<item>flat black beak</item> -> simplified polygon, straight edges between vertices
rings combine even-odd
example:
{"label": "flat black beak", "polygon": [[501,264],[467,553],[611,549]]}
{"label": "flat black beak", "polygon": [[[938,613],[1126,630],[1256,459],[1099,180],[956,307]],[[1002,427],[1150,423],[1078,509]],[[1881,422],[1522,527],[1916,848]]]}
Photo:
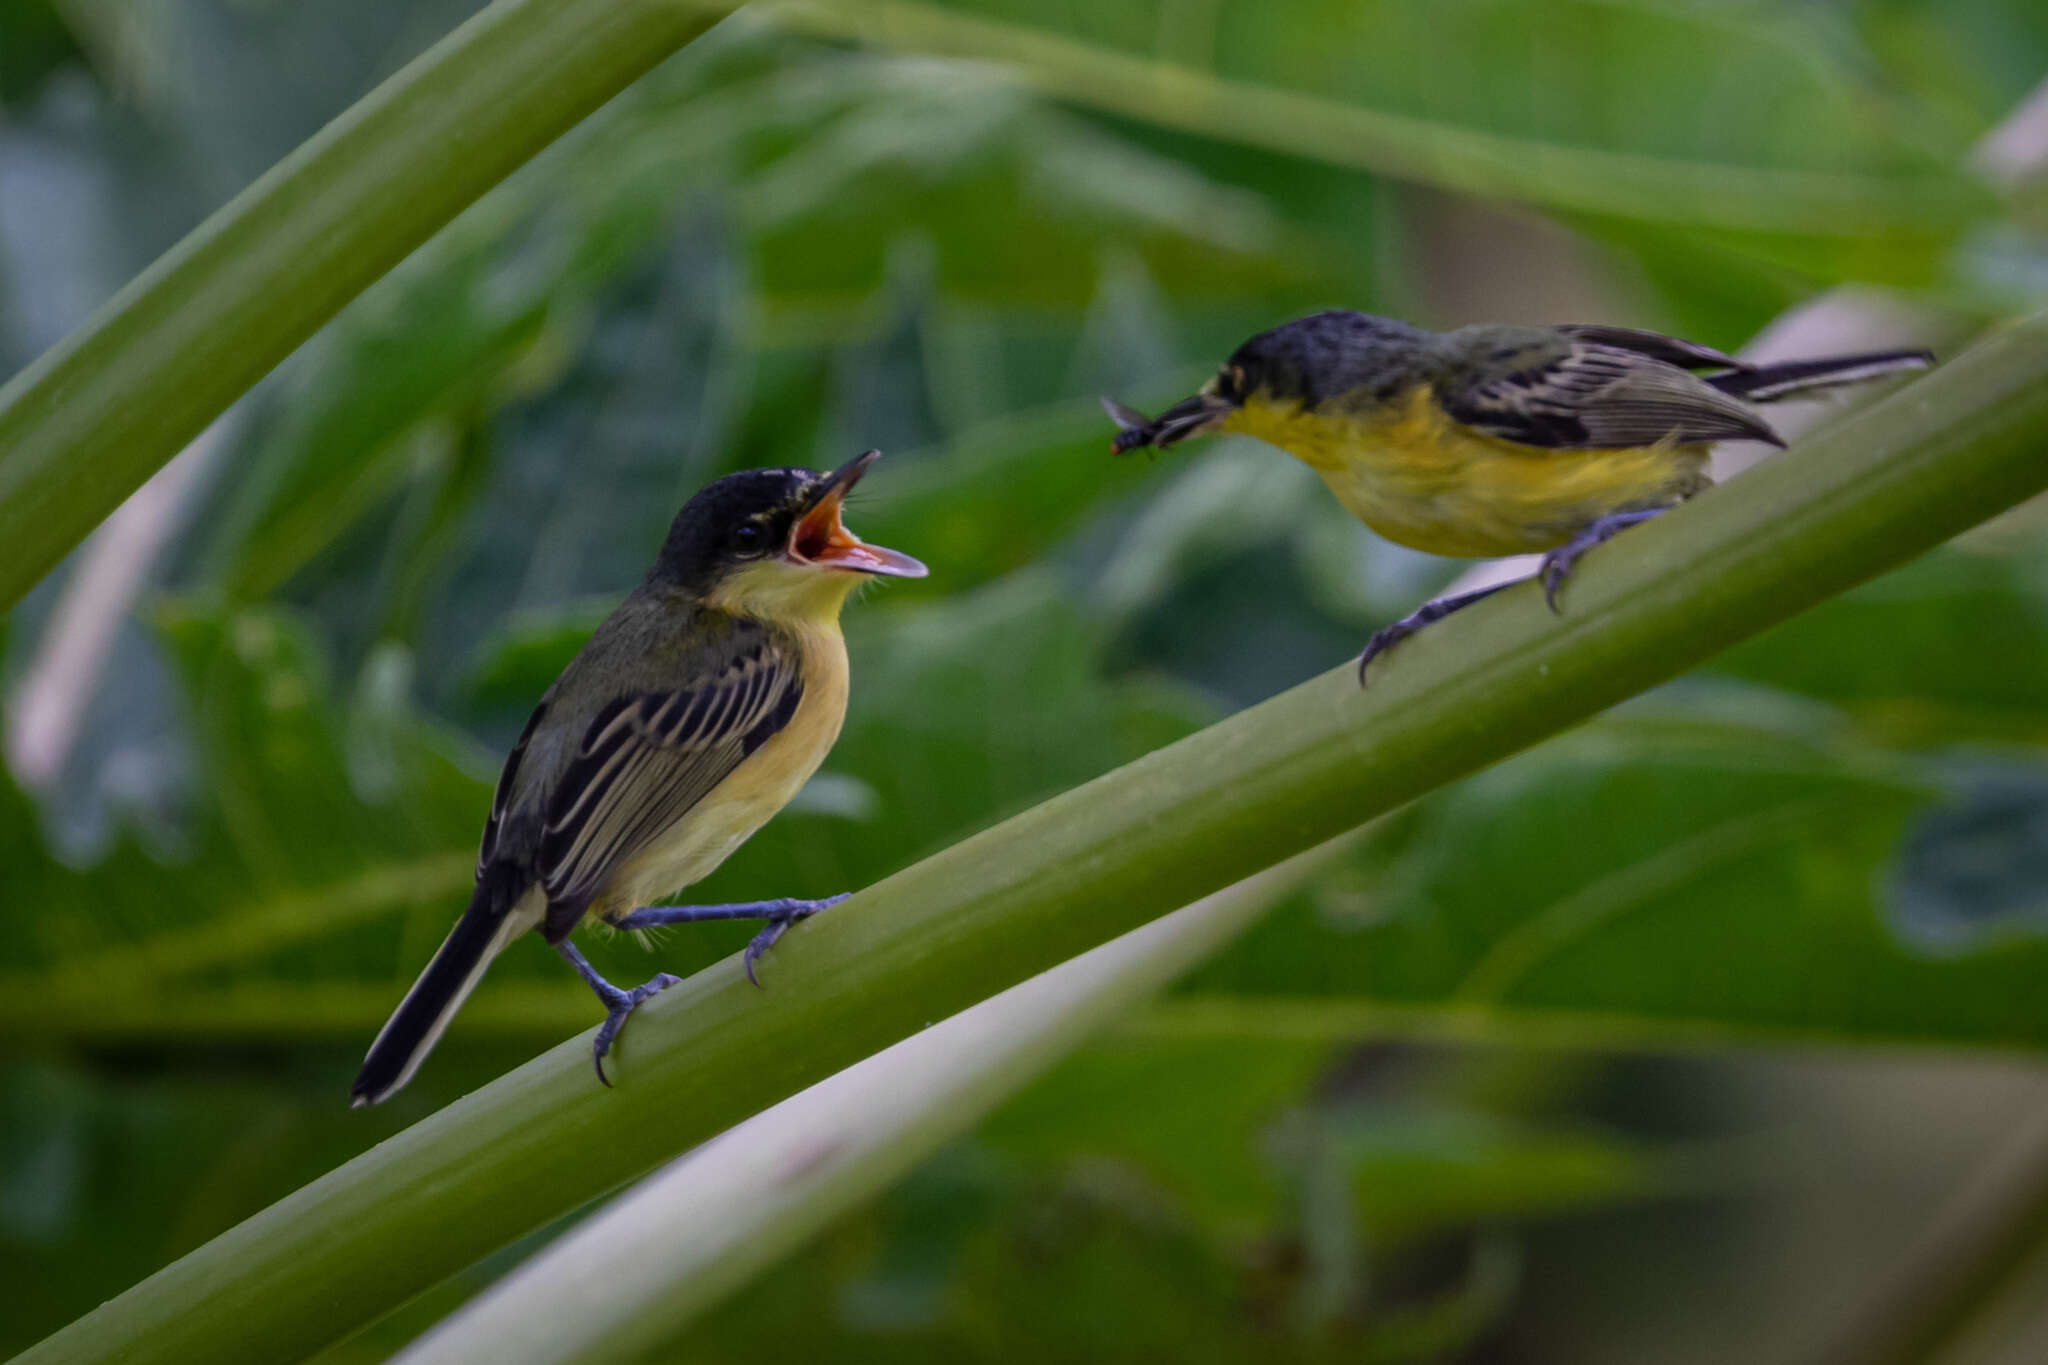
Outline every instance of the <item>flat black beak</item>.
{"label": "flat black beak", "polygon": [[1186,438],[1199,434],[1223,420],[1236,407],[1229,400],[1206,394],[1196,394],[1152,418],[1106,397],[1101,400],[1105,410],[1120,429],[1112,445],[1113,454],[1121,455],[1142,447],[1167,448]]}
{"label": "flat black beak", "polygon": [[844,464],[821,483],[809,507],[794,525],[785,556],[793,562],[821,568],[883,576],[918,578],[929,573],[925,565],[906,554],[864,542],[844,525],[841,517],[845,496],[882,452],[872,448]]}

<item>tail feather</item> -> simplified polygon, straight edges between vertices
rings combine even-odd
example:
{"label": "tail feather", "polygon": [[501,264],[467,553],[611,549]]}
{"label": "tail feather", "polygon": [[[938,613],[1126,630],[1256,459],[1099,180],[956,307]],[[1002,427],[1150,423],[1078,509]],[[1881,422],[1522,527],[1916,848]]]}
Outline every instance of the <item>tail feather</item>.
{"label": "tail feather", "polygon": [[1704,377],[1707,383],[1722,392],[1750,402],[1761,403],[1841,385],[1855,383],[1890,374],[1925,369],[1934,362],[1931,353],[1921,350],[1899,350],[1750,366]]}
{"label": "tail feather", "polygon": [[438,1040],[491,961],[514,938],[532,926],[536,919],[504,904],[489,886],[479,886],[475,898],[371,1045],[362,1068],[350,1091],[353,1108],[379,1103],[407,1083]]}

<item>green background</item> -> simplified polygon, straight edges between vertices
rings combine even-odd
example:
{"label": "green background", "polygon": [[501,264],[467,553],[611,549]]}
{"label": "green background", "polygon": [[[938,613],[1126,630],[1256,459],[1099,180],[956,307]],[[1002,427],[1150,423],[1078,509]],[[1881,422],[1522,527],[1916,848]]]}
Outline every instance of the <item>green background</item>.
{"label": "green background", "polygon": [[[226,418],[82,702],[59,769],[0,786],[9,932],[0,943],[0,1347],[23,1347],[218,1231],[595,1018],[589,995],[536,941],[514,945],[411,1088],[369,1115],[342,1108],[360,1051],[458,909],[499,754],[546,683],[644,566],[681,498],[724,470],[887,451],[848,514],[860,533],[928,560],[932,579],[872,593],[848,613],[856,697],[822,778],[693,897],[823,894],[853,888],[1332,664],[1462,568],[1374,541],[1292,462],[1246,442],[1113,463],[1094,396],[1174,398],[1248,332],[1336,303],[1448,326],[1484,318],[1618,321],[1736,347],[1785,309],[1843,284],[1873,290],[1951,340],[2048,300],[2041,216],[1970,174],[1971,149],[2048,71],[2048,15],[2023,3],[1409,3],[894,5],[863,25],[739,16],[681,52],[457,220],[266,379]],[[687,1337],[680,1358],[1560,1360],[1801,1358],[1844,1326],[2006,1132],[2048,1098],[2048,548],[2029,507],[1591,724],[1381,822],[1340,868]],[[209,211],[468,13],[459,3],[29,0],[0,9],[0,374],[20,369]],[[741,944],[741,925],[586,945],[615,978],[692,970]],[[11,701],[80,606],[64,594],[84,550],[5,618]],[[497,1257],[327,1357],[378,1360],[532,1248]],[[1018,54],[1021,77],[967,57]]]}

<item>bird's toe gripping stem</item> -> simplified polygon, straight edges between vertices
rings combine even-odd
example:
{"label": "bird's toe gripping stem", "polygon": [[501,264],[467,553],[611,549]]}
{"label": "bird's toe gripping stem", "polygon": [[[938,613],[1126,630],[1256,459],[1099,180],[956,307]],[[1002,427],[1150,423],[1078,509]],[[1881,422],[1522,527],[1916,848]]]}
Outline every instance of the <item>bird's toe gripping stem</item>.
{"label": "bird's toe gripping stem", "polygon": [[664,971],[642,985],[628,991],[612,990],[599,993],[607,1008],[607,1018],[600,1027],[593,1044],[593,1062],[598,1077],[609,1089],[610,1083],[604,1069],[603,1062],[620,1030],[628,1018],[639,1005],[668,987],[680,984],[680,978]]}
{"label": "bird's toe gripping stem", "polygon": [[1376,632],[1368,641],[1357,662],[1358,679],[1362,688],[1366,683],[1366,671],[1369,664],[1383,653],[1430,625],[1501,590],[1510,584],[1502,582],[1427,602],[1415,611]]}
{"label": "bird's toe gripping stem", "polygon": [[667,988],[680,984],[680,978],[670,973],[660,973],[644,984],[630,990],[620,990],[599,974],[570,942],[566,940],[556,945],[557,952],[575,968],[597,996],[607,1011],[607,1019],[600,1027],[593,1044],[593,1063],[599,1080],[609,1088],[611,1084],[605,1072],[603,1063],[623,1025],[638,1006]]}
{"label": "bird's toe gripping stem", "polygon": [[1668,508],[1654,508],[1610,514],[1598,518],[1580,531],[1564,544],[1544,554],[1537,576],[1543,587],[1546,603],[1554,613],[1562,614],[1558,593],[1573,571],[1579,558],[1592,548],[1605,542],[1623,530],[1661,515]]}
{"label": "bird's toe gripping stem", "polygon": [[807,902],[799,902],[792,908],[769,918],[765,926],[749,943],[744,955],[744,967],[750,982],[760,989],[760,983],[756,974],[756,963],[773,947],[792,925],[848,898],[851,893],[842,893],[837,895]]}

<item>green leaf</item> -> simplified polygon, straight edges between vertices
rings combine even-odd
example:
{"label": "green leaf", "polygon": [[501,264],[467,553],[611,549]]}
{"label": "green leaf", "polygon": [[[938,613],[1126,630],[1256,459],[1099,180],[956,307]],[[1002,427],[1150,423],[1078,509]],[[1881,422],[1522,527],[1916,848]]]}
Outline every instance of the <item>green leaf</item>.
{"label": "green leaf", "polygon": [[1269,1220],[1285,1186],[1271,1158],[1266,1130],[1286,1107],[1298,1101],[1331,1058],[1332,1044],[1318,1039],[1295,1043],[1222,1038],[1178,1039],[1116,1034],[1079,1053],[1040,1083],[1002,1108],[981,1131],[981,1140],[1004,1154],[1054,1168],[1067,1161],[1114,1160],[1129,1163],[1212,1235],[1241,1245]]}
{"label": "green leaf", "polygon": [[467,746],[401,710],[380,718],[380,760],[387,778],[373,795],[358,794],[349,754],[351,744],[304,626],[271,612],[210,615],[168,610],[163,627],[197,725],[195,738],[203,779],[168,846],[149,848],[130,839],[88,871],[60,864],[41,846],[32,807],[9,785],[0,796],[13,809],[4,823],[15,884],[44,909],[4,949],[13,990],[26,981],[87,1011],[96,992],[147,984],[160,989],[176,974],[247,962],[266,951],[422,900],[437,900],[462,890],[470,877],[476,814],[489,795]]}
{"label": "green leaf", "polygon": [[1907,926],[1894,863],[1903,832],[1942,795],[1938,773],[1858,745],[1839,721],[1792,709],[1779,724],[1758,723],[1770,700],[1741,694],[1711,707],[1747,721],[1705,719],[1696,690],[1675,688],[1658,706],[1644,705],[1424,801],[1370,843],[1347,891],[1332,888],[1322,910],[1282,914],[1196,978],[1157,1024],[1162,1029],[1262,1028],[1376,1032],[1414,1019],[1433,1032],[1572,1038],[1612,1045],[1765,1038],[2040,1047],[2048,1041],[2036,983],[2048,964],[2048,936],[2010,936],[1935,955]]}
{"label": "green leaf", "polygon": [[1595,0],[1535,4],[1495,0],[1406,0],[1363,7],[1329,2],[1281,23],[1259,3],[1228,3],[1184,14],[1154,2],[1051,9],[1014,0],[898,1],[874,6],[814,5],[794,12],[802,22],[905,47],[1006,61],[1031,86],[1064,99],[1176,127],[1480,195],[1522,199],[1548,207],[1748,231],[1841,237],[1897,235],[1934,241],[1986,210],[1988,198],[1956,172],[1964,147],[1942,142],[1912,110],[1861,89],[1852,63],[1803,17],[1744,11],[1739,19],[1697,7]]}
{"label": "green leaf", "polygon": [[1715,671],[1784,688],[1839,706],[1896,743],[1919,745],[1989,739],[2048,743],[2043,707],[2048,695],[2048,554],[2024,541],[2013,554],[1945,550],[1823,606],[1793,629],[1770,632],[1717,660]]}
{"label": "green leaf", "polygon": [[720,13],[650,0],[515,0],[488,8],[368,96],[204,223],[86,324],[0,388],[0,539],[9,544],[0,600],[14,601],[142,481],[339,308],[499,180],[666,55],[704,30]]}

